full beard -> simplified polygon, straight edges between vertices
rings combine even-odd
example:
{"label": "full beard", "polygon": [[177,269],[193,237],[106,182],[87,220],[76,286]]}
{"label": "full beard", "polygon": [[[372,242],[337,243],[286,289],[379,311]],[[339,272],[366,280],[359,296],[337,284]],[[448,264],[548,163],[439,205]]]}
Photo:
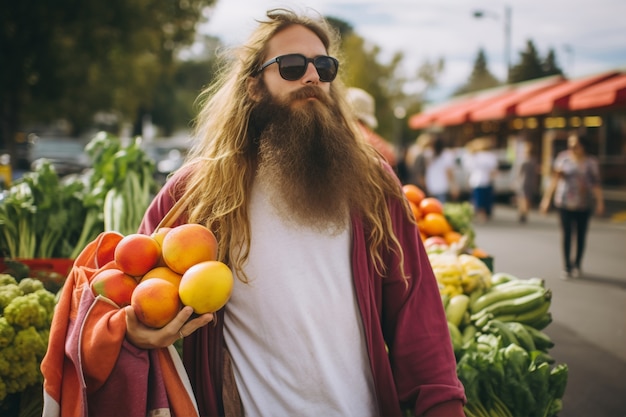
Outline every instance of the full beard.
{"label": "full beard", "polygon": [[283,102],[273,99],[267,92],[253,113],[253,122],[260,131],[258,138],[259,154],[258,179],[269,186],[273,203],[283,217],[309,227],[338,232],[347,228],[350,212],[358,201],[359,192],[365,184],[362,175],[366,168],[367,160],[359,150],[356,138],[341,116],[340,110],[330,96],[317,87],[306,86],[293,93]]}

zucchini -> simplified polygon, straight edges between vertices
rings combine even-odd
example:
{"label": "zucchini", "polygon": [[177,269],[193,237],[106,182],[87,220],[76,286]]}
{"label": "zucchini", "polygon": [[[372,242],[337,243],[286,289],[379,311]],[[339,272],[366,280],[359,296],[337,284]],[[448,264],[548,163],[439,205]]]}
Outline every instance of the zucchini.
{"label": "zucchini", "polygon": [[[535,327],[537,330],[547,326],[552,319],[550,314],[549,316],[550,300],[543,300],[536,306],[531,309],[514,314],[508,314],[496,316],[500,321],[515,321]],[[547,323],[542,327],[538,327],[538,323]]]}
{"label": "zucchini", "polygon": [[535,285],[515,285],[513,286],[509,286],[503,287],[499,286],[493,287],[484,294],[476,299],[472,305],[470,305],[470,309],[473,313],[477,313],[486,308],[499,302],[518,299],[524,296],[545,291],[543,288]]}
{"label": "zucchini", "polygon": [[462,338],[463,344],[473,341],[478,330],[478,328],[471,324],[466,326],[463,330],[462,334]]}
{"label": "zucchini", "polygon": [[512,286],[525,285],[534,285],[542,287],[545,287],[545,279],[536,277],[530,277],[532,278],[514,280],[500,284],[495,288],[500,289],[504,289]]}
{"label": "zucchini", "polygon": [[452,297],[451,297],[445,310],[445,314],[448,321],[452,323],[458,327],[461,323],[464,315],[468,308],[469,304],[469,297],[465,294],[458,294]]}
{"label": "zucchini", "polygon": [[493,286],[497,286],[507,282],[520,280],[519,279],[519,278],[511,274],[502,272],[498,272],[498,273],[493,274],[490,281]]}
{"label": "zucchini", "polygon": [[[551,300],[552,295],[551,290],[542,288],[535,287],[534,291],[525,293],[521,290],[525,290],[529,287],[519,287],[515,288],[511,288],[511,293],[515,290],[520,290],[517,296],[513,298],[506,298],[488,305],[480,310],[475,316],[490,313],[497,317],[501,315],[520,315],[523,313],[533,310],[546,302]],[[519,293],[524,293],[521,297]],[[533,318],[538,318],[538,316]]]}
{"label": "zucchini", "polygon": [[463,343],[462,339],[462,335],[460,331],[457,326],[452,323],[448,321],[448,327],[452,344],[453,349],[456,355],[462,349]]}

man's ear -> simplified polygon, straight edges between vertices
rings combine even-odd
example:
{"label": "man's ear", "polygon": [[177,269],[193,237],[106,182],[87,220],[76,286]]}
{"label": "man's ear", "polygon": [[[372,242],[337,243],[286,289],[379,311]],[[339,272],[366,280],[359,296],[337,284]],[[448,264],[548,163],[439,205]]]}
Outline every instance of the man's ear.
{"label": "man's ear", "polygon": [[260,88],[259,85],[261,81],[258,77],[251,77],[253,76],[247,78],[246,85],[247,92],[249,96],[253,101],[257,102],[261,100]]}

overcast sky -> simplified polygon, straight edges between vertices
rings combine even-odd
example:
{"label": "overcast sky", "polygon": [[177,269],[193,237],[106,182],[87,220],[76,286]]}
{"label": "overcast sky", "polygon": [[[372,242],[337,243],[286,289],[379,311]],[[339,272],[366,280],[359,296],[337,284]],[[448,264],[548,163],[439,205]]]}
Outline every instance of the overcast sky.
{"label": "overcast sky", "polygon": [[[556,51],[558,63],[570,79],[618,68],[626,68],[626,0],[525,0],[504,2],[499,0],[307,0],[219,0],[204,31],[219,38],[229,46],[243,43],[256,25],[255,19],[263,18],[266,10],[276,7],[288,7],[298,11],[311,9],[325,16],[337,17],[350,23],[358,34],[368,41],[381,47],[383,61],[395,52],[402,52],[405,57],[404,71],[411,76],[422,62],[443,57],[447,64],[440,81],[440,87],[429,96],[434,100],[439,100],[464,83],[469,75],[479,48],[485,49],[490,70],[501,80],[505,76],[505,8],[510,8],[511,48],[511,62],[517,63],[528,39],[532,39],[543,58],[551,47]],[[486,14],[481,18],[473,17],[474,10],[482,10]]]}

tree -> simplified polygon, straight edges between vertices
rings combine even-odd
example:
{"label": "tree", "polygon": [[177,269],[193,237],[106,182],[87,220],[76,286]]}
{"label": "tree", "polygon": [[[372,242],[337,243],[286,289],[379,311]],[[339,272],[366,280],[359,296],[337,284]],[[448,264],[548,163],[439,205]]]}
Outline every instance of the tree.
{"label": "tree", "polygon": [[23,124],[32,120],[45,121],[62,116],[70,121],[74,133],[78,133],[89,124],[96,111],[105,111],[117,114],[120,120],[134,120],[142,107],[148,107],[155,96],[155,86],[173,75],[173,64],[176,51],[193,41],[196,25],[202,18],[202,11],[216,0],[176,0],[165,2],[153,0],[135,0],[103,2],[99,0],[33,0],[28,2],[16,1],[3,1],[0,7],[0,147],[13,151],[15,134]]}
{"label": "tree", "polygon": [[490,88],[501,85],[501,82],[489,71],[487,61],[486,55],[482,47],[478,52],[471,75],[467,83],[455,91],[454,95],[458,95]]}
{"label": "tree", "polygon": [[554,49],[550,48],[546,57],[542,65],[545,76],[558,75],[563,75],[563,70],[558,66]]}
{"label": "tree", "polygon": [[554,50],[549,51],[545,59],[541,58],[532,40],[527,40],[526,49],[520,53],[520,62],[512,67],[509,76],[509,82],[514,83],[540,78],[552,75],[563,74],[563,72],[557,65]]}
{"label": "tree", "polygon": [[169,136],[179,129],[188,129],[197,114],[197,98],[204,87],[211,83],[213,78],[217,71],[218,59],[215,52],[223,45],[218,38],[205,35],[199,35],[197,40],[204,48],[200,53],[189,54],[185,53],[184,59],[177,59],[174,63],[173,76],[159,84],[150,112],[153,123],[161,129],[164,136]]}
{"label": "tree", "polygon": [[407,94],[406,87],[408,83],[419,79],[431,77],[423,83],[429,86],[436,82],[436,78],[443,65],[442,61],[428,67],[429,72],[422,68],[422,72],[418,71],[414,79],[409,78],[402,74],[401,67],[404,57],[402,53],[395,53],[387,63],[383,63],[380,58],[381,50],[379,46],[368,42],[361,36],[354,31],[352,25],[338,18],[327,17],[328,21],[337,29],[341,36],[342,67],[341,76],[343,81],[347,86],[361,88],[373,96],[376,104],[376,114],[379,124],[377,128],[378,133],[389,140],[394,141],[405,134],[408,129],[403,121],[399,120],[395,111],[397,107],[414,109],[420,106],[422,97],[414,94]]}

